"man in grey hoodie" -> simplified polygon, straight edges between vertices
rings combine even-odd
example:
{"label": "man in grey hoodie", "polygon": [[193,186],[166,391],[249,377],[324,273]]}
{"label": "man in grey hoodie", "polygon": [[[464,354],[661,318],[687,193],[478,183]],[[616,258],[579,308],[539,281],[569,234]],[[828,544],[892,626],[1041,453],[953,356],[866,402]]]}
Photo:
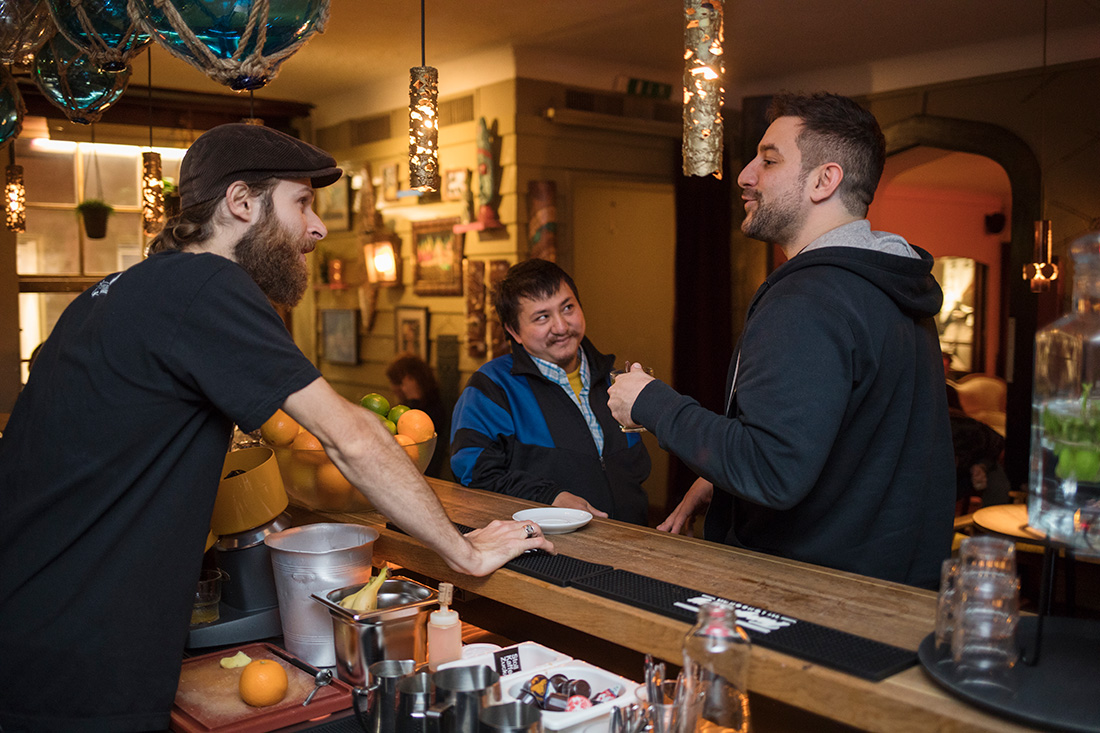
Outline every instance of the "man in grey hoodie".
{"label": "man in grey hoodie", "polygon": [[642,425],[701,476],[660,529],[689,533],[693,518],[706,510],[705,538],[795,559],[914,585],[936,587],[942,559],[950,553],[954,499],[953,455],[940,351],[932,317],[940,310],[943,293],[931,274],[932,256],[897,235],[872,231],[865,217],[884,165],[884,139],[874,116],[850,99],[830,94],[776,97],[769,115],[772,122],[759,144],[757,155],[738,176],[747,215],[741,229],[750,237],[780,246],[789,260],[768,276],[750,305],[740,343],[728,369],[726,413],[719,416],[638,370],[617,381],[608,394],[613,416]]}

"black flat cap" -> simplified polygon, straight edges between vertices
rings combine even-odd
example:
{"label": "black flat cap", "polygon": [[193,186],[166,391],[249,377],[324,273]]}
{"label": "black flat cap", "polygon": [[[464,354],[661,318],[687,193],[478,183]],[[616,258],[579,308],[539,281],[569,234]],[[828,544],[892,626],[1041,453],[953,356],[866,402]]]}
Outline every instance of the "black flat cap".
{"label": "black flat cap", "polygon": [[258,125],[234,123],[217,126],[204,133],[190,146],[181,163],[179,189],[182,209],[223,196],[229,186],[237,180],[252,184],[270,178],[308,178],[315,189],[336,183],[342,173],[333,157],[319,148],[276,130]]}

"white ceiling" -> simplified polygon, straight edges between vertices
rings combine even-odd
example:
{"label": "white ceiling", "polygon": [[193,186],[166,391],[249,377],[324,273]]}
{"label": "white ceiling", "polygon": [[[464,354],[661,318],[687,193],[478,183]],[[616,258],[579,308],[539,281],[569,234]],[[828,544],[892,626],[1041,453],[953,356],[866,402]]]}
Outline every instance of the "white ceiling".
{"label": "white ceiling", "polygon": [[[1044,0],[726,0],[727,98],[736,98],[763,80],[796,78],[825,69],[866,68],[868,78],[884,72],[868,65],[884,59],[901,60],[901,67],[930,66],[918,58],[963,47],[995,66],[1015,63],[1018,68],[1041,66]],[[682,72],[682,3],[678,0],[426,0],[426,53],[429,66],[461,65],[464,59],[495,49],[511,49],[517,59],[541,59],[542,74],[552,73],[556,64],[564,74],[565,60],[584,60],[596,81],[606,69],[628,70],[632,75],[676,83]],[[320,104],[363,88],[391,82],[406,94],[408,67],[420,64],[420,4],[412,0],[332,0],[328,28],[283,64],[279,76],[256,95]],[[1061,47],[1050,44],[1049,61],[1075,56],[1100,57],[1100,0],[1048,0],[1049,38],[1062,37]],[[154,85],[213,92],[227,90],[157,47],[152,54]],[[145,83],[147,53],[134,60],[134,81]],[[858,94],[874,90],[875,78],[851,80],[868,88],[835,91]],[[441,79],[441,93],[447,93],[446,79]]]}

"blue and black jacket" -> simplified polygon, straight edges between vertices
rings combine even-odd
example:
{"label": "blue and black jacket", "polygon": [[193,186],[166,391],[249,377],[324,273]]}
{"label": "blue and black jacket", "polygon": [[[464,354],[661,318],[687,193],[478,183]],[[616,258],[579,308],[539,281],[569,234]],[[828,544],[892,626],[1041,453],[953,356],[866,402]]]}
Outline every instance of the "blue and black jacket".
{"label": "blue and black jacket", "polygon": [[490,361],[472,375],[453,412],[451,442],[451,468],[457,480],[464,485],[548,504],[563,490],[576,494],[614,519],[646,525],[649,503],[642,485],[651,470],[650,458],[638,434],[621,432],[608,407],[607,389],[614,356],[602,355],[586,337],[582,343],[591,371],[590,405],[604,432],[604,455],[600,456],[583,415],[562,387],[544,378],[523,346],[513,343],[511,354]]}

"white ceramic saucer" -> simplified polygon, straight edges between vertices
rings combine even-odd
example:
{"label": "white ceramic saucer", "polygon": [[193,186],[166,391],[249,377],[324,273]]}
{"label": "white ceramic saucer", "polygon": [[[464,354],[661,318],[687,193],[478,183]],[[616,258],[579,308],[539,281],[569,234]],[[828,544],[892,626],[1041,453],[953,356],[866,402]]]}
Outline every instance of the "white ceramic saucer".
{"label": "white ceramic saucer", "polygon": [[562,534],[572,532],[586,525],[593,518],[590,513],[582,510],[552,507],[521,510],[513,514],[512,519],[519,521],[532,521],[538,524],[545,535]]}

